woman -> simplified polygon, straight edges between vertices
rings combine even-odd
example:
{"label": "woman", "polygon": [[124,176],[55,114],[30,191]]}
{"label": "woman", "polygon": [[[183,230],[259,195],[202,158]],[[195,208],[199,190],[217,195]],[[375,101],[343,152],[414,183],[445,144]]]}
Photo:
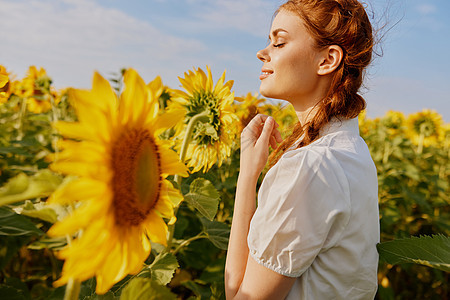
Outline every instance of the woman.
{"label": "woman", "polygon": [[[379,240],[379,224],[376,170],[365,143],[359,135],[357,116],[365,106],[365,101],[357,92],[361,85],[364,70],[371,61],[373,41],[371,25],[363,6],[356,0],[293,0],[280,6],[272,23],[268,46],[256,55],[263,62],[260,91],[263,96],[287,100],[293,105],[300,120],[292,135],[277,146],[282,138],[272,117],[257,115],[244,129],[241,136],[241,164],[237,187],[233,219],[226,264],[225,277],[226,299],[373,299],[377,289],[377,272],[378,258],[376,244]],[[263,181],[258,194],[258,208],[255,204],[257,180],[268,159],[269,145],[275,150],[269,159],[271,166]]]}

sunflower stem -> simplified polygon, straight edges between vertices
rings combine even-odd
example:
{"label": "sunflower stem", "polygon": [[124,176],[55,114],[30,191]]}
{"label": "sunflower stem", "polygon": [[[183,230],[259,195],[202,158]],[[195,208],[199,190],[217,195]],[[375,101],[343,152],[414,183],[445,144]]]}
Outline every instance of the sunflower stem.
{"label": "sunflower stem", "polygon": [[384,145],[385,146],[384,149],[383,160],[383,164],[386,164],[388,161],[390,153],[390,144],[386,139]]}
{"label": "sunflower stem", "polygon": [[[188,147],[191,140],[194,129],[197,122],[208,115],[208,111],[204,111],[192,117],[187,125],[185,134],[181,148],[180,153],[180,161],[184,163]],[[181,191],[181,178],[177,173],[174,178],[178,185]]]}
{"label": "sunflower stem", "polygon": [[[68,283],[67,282],[64,298],[64,300],[78,300],[81,286],[81,282],[73,278],[69,278]],[[68,246],[70,247],[72,242],[72,238],[71,236],[67,234],[66,237]]]}
{"label": "sunflower stem", "polygon": [[421,126],[425,124],[421,124],[420,128],[420,132],[418,146],[418,154],[422,154],[423,150],[423,146],[425,137],[424,129],[425,131],[425,126]]}
{"label": "sunflower stem", "polygon": [[27,103],[26,98],[21,97],[21,106],[19,114],[18,123],[17,125],[18,129],[18,133],[17,140],[22,140],[24,134],[23,133],[23,127],[24,119],[26,112]]}
{"label": "sunflower stem", "polygon": [[184,241],[174,250],[172,254],[174,255],[185,246],[189,245],[191,242],[200,239],[208,237],[203,233],[201,233]]}
{"label": "sunflower stem", "polygon": [[[58,142],[59,138],[57,134],[57,130],[53,127],[52,132],[53,136],[52,137],[52,143],[55,154],[55,162],[58,158],[59,149],[58,146]],[[55,100],[53,96],[51,95],[50,94],[50,98],[52,113],[52,122],[55,123],[59,120],[57,113]]]}
{"label": "sunflower stem", "polygon": [[423,141],[425,138],[425,136],[422,131],[419,136],[419,146],[417,148],[417,152],[418,154],[422,154],[423,150]]}
{"label": "sunflower stem", "polygon": [[79,296],[81,285],[80,281],[70,278],[68,281],[66,288],[65,294],[64,296],[64,300],[78,300],[79,298]]}
{"label": "sunflower stem", "polygon": [[[209,114],[205,111],[204,111],[192,117],[187,125],[185,134],[181,148],[180,153],[180,161],[184,163],[187,151],[188,146],[191,140],[194,129],[196,124]],[[175,227],[175,223],[168,226],[168,230],[169,234],[165,251],[169,251],[172,246],[172,242],[174,234]],[[174,177],[174,179],[177,184],[181,193],[181,177],[177,173]],[[178,206],[174,208],[174,216],[176,217],[179,208],[179,204]]]}

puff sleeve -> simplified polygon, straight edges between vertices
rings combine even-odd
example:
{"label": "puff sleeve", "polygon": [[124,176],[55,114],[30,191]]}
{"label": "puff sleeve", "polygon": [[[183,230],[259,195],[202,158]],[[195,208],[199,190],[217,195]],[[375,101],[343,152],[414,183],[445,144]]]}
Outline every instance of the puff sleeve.
{"label": "puff sleeve", "polygon": [[280,274],[291,277],[298,277],[302,275],[320,253],[336,245],[348,222],[351,213],[349,184],[344,171],[332,154],[326,147],[305,147],[287,152],[269,171],[265,177],[258,193],[258,206],[251,221],[248,237],[248,244],[250,255],[260,264]]}

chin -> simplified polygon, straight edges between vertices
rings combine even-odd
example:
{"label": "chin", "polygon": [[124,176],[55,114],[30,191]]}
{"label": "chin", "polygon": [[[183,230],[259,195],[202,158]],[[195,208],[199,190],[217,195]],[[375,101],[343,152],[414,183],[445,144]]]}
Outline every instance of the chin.
{"label": "chin", "polygon": [[280,93],[277,93],[277,92],[267,88],[264,88],[261,84],[259,91],[262,96],[268,98],[276,99],[285,100],[285,96],[284,98]]}
{"label": "chin", "polygon": [[270,98],[273,98],[273,89],[272,89],[262,82],[261,82],[259,91],[262,96]]}

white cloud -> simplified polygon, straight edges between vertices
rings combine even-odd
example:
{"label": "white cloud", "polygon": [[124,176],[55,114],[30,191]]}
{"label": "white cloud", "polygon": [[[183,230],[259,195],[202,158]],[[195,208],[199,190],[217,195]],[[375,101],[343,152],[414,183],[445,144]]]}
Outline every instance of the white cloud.
{"label": "white cloud", "polygon": [[274,12],[283,1],[253,0],[248,0],[244,1],[238,0],[218,0],[214,1],[196,0],[189,0],[187,1],[195,2],[200,8],[195,15],[196,19],[208,26],[215,28],[236,29],[243,32],[249,33],[255,36],[267,37],[270,27],[270,22]]}
{"label": "white cloud", "polygon": [[142,67],[146,73],[151,73],[150,68],[160,68],[164,65],[169,69],[184,57],[184,62],[192,61],[196,56],[200,56],[207,48],[204,44],[196,40],[177,37],[163,32],[148,22],[142,21],[132,17],[116,9],[106,8],[91,0],[69,0],[59,1],[55,0],[5,1],[0,0],[0,21],[2,48],[0,56],[0,62],[10,69],[16,72],[25,71],[28,66],[34,64],[44,66],[50,75],[59,81],[59,85],[90,85],[91,74],[94,69],[111,71],[118,71],[120,67],[132,66],[136,68]]}
{"label": "white cloud", "polygon": [[416,6],[416,10],[420,13],[424,15],[428,15],[433,13],[437,11],[437,7],[435,5],[429,4],[421,4]]}

